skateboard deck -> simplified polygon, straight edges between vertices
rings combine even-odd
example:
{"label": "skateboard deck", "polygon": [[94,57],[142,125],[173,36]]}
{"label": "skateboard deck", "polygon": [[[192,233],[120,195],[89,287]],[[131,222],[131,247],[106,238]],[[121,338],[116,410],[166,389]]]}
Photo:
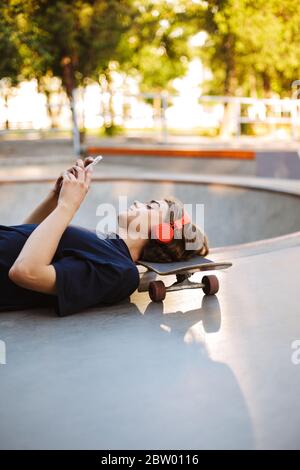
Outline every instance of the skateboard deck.
{"label": "skateboard deck", "polygon": [[162,263],[139,260],[137,264],[139,264],[145,267],[150,271],[152,271],[159,275],[167,275],[187,272],[191,273],[201,271],[207,271],[212,270],[225,269],[231,267],[233,263],[227,262],[214,262],[210,259],[198,256],[196,256],[186,261],[173,262],[167,263]]}

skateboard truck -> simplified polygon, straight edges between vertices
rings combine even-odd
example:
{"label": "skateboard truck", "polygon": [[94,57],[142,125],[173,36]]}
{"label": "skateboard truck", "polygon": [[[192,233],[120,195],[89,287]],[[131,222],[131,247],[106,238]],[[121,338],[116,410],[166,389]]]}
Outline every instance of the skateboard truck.
{"label": "skateboard truck", "polygon": [[[140,260],[137,263],[147,268],[148,273],[155,273],[161,276],[170,275],[176,275],[176,282],[169,286],[166,286],[162,280],[152,280],[149,284],[147,283],[150,299],[155,302],[159,302],[165,299],[167,292],[179,291],[185,289],[192,289],[201,288],[206,295],[213,295],[217,293],[219,289],[219,282],[217,277],[213,274],[203,276],[201,282],[193,282],[189,279],[195,272],[211,271],[223,269],[226,269],[232,266],[231,262],[222,261],[214,262],[211,260],[200,256],[196,256],[189,260],[177,262],[162,263]],[[144,291],[143,287],[140,291]]]}
{"label": "skateboard truck", "polygon": [[213,295],[217,293],[219,289],[219,283],[218,278],[214,275],[209,275],[203,277],[201,282],[193,282],[188,279],[192,274],[186,273],[188,274],[177,274],[176,277],[177,278],[176,282],[171,285],[166,287],[163,281],[159,280],[150,282],[149,287],[149,296],[152,301],[157,302],[164,300],[167,292],[180,291],[178,290],[189,289],[202,288],[204,293],[207,295]]}

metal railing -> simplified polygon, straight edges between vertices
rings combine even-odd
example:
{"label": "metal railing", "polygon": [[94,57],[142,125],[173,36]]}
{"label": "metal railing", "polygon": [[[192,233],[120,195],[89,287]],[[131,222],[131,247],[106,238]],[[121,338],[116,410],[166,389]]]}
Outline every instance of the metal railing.
{"label": "metal railing", "polygon": [[[204,95],[198,98],[198,105],[204,107],[211,104],[212,108],[217,105],[222,105],[224,110],[227,105],[231,105],[231,114],[230,118],[237,137],[242,134],[242,128],[244,124],[272,126],[283,125],[289,127],[293,140],[298,137],[300,126],[300,99],[276,99],[274,98],[264,99],[241,97],[213,96],[206,96]],[[153,114],[153,129],[157,123],[160,129],[161,138],[164,143],[168,143],[170,127],[168,121],[167,114],[169,103],[177,96],[164,93],[151,93],[123,94],[124,104],[131,98],[138,100],[144,101],[148,99],[156,100],[156,109],[152,108]],[[61,128],[52,129],[50,126],[35,128],[33,120],[27,120],[24,114],[24,119],[17,121],[10,121],[10,129],[16,131],[24,132],[28,131],[35,132],[55,132],[64,131],[72,128],[71,119],[68,118],[69,122]],[[3,134],[8,131],[4,128],[5,122],[1,117],[3,114],[3,105],[0,109],[0,132]],[[86,111],[84,102],[77,100],[77,109],[81,109],[83,116]],[[127,111],[127,116],[120,116],[125,124],[131,119],[130,112]],[[222,117],[215,117],[216,127],[221,125]],[[99,93],[99,104],[104,97]],[[59,108],[66,110],[67,103]],[[204,122],[206,111],[202,108]],[[201,127],[202,123],[199,122],[195,127]],[[53,105],[54,110],[58,105]]]}
{"label": "metal railing", "polygon": [[[210,103],[220,103],[224,104],[230,103],[236,105],[236,120],[237,136],[240,136],[242,132],[242,124],[261,124],[268,125],[281,124],[290,126],[292,137],[296,139],[298,129],[300,126],[300,99],[286,99],[266,98],[262,99],[256,98],[219,96],[201,96],[198,102]],[[242,111],[242,106],[247,107],[253,106],[254,110],[253,115],[258,117],[245,116]],[[288,116],[283,116],[283,114],[288,114]],[[269,116],[268,113],[274,114]],[[258,111],[254,111],[256,107]]]}

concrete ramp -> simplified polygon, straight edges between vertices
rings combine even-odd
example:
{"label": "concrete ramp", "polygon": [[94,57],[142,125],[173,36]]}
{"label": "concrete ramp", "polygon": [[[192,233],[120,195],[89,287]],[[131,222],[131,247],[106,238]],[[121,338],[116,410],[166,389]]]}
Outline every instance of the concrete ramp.
{"label": "concrete ramp", "polygon": [[[95,228],[97,204],[105,199],[114,202],[120,193],[143,200],[172,193],[186,201],[206,203],[205,224],[213,246],[224,246],[211,254],[211,258],[234,259],[232,268],[217,274],[220,281],[219,296],[205,297],[199,289],[169,293],[164,303],[151,303],[147,292],[135,292],[128,301],[109,307],[92,309],[70,317],[58,318],[49,309],[0,313],[0,338],[5,357],[0,363],[1,400],[0,405],[0,448],[7,449],[299,449],[300,343],[299,296],[300,235],[299,191],[287,184],[271,188],[271,183],[245,180],[223,182],[218,178],[199,181],[196,177],[170,181],[170,175],[165,175],[165,182],[125,180],[97,180],[74,222]],[[20,223],[30,207],[38,201],[47,188],[37,182],[31,185],[4,185],[0,187],[1,223]],[[232,247],[236,243],[250,242],[251,248]],[[277,236],[276,240],[254,242],[270,236]],[[164,281],[171,283],[175,278],[171,276]],[[287,246],[286,239],[294,241]]]}

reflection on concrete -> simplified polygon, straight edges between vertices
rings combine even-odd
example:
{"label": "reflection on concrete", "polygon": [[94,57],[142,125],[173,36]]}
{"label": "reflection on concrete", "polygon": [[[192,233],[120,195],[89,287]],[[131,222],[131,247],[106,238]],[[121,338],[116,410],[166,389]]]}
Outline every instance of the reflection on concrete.
{"label": "reflection on concrete", "polygon": [[[9,351],[7,366],[1,370],[1,399],[0,409],[1,421],[0,440],[2,448],[131,448],[168,449],[233,448],[252,448],[254,444],[249,416],[243,396],[233,373],[227,365],[211,360],[206,353],[205,342],[187,342],[183,339],[195,324],[202,323],[206,332],[218,331],[220,324],[220,308],[216,298],[204,299],[200,308],[185,312],[180,311],[163,314],[163,304],[150,303],[143,315],[135,304],[122,303],[117,308],[95,309],[89,313],[61,319],[53,318],[48,311],[4,314],[1,318]],[[161,323],[170,326],[170,334],[161,328]],[[225,397],[230,398],[235,407],[227,406]],[[7,327],[8,317],[12,323]]]}
{"label": "reflection on concrete", "polygon": [[[195,326],[201,326],[204,333],[209,333],[218,332],[221,326],[221,312],[219,302],[217,296],[207,296],[203,295],[201,307],[183,312],[179,310],[175,312],[169,312],[164,315],[163,320],[163,324],[167,326],[167,331],[173,335],[181,336],[183,340],[187,337],[191,338],[186,342],[191,342],[193,341],[198,342],[198,337],[189,334],[190,330],[195,332]],[[158,303],[150,302],[143,315],[157,315],[159,309],[163,315],[163,303]]]}

